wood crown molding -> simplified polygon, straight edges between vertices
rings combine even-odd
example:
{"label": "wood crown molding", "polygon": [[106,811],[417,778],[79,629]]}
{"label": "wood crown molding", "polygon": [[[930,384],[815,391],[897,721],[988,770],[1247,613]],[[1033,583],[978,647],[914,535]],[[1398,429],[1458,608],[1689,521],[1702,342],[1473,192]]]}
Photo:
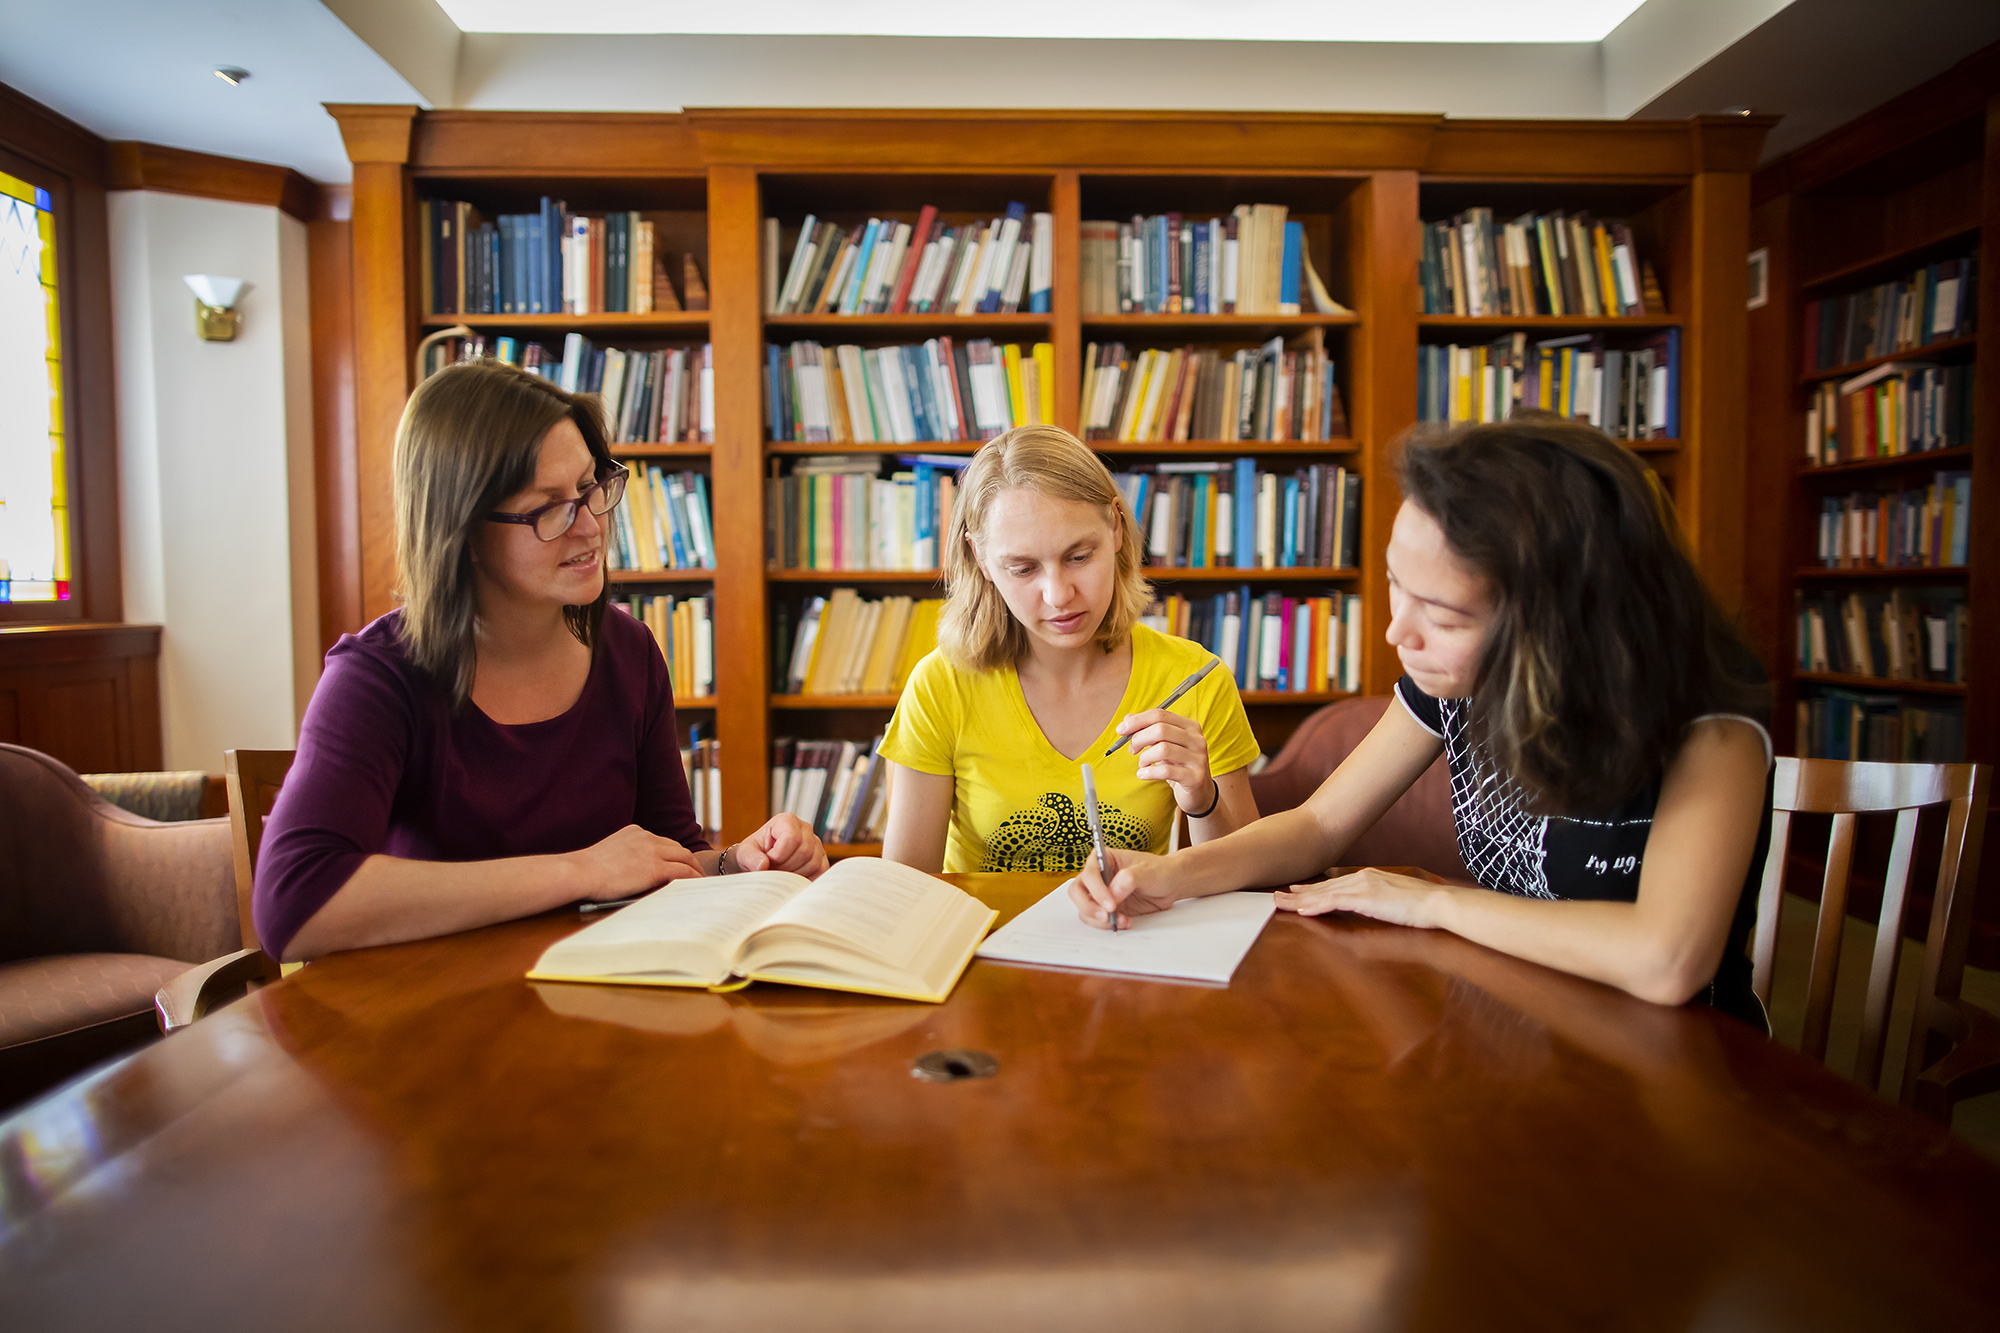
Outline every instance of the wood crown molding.
{"label": "wood crown molding", "polygon": [[106,141],[81,126],[5,84],[0,84],[0,142],[13,152],[53,170],[102,186],[107,176]]}
{"label": "wood crown molding", "polygon": [[413,104],[329,104],[322,104],[339,125],[349,160],[354,163],[404,164],[409,161],[413,125],[422,109]]}
{"label": "wood crown molding", "polygon": [[301,221],[311,221],[319,207],[319,185],[290,168],[134,141],[124,141],[108,144],[108,188],[116,190],[150,190],[276,207]]}

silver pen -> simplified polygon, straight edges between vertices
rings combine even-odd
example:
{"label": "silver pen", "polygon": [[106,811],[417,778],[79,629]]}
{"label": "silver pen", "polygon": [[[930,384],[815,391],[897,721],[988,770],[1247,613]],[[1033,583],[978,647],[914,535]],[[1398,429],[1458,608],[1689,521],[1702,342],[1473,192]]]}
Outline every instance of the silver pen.
{"label": "silver pen", "polygon": [[[1187,693],[1216,667],[1221,664],[1219,658],[1211,657],[1204,665],[1180,683],[1167,698],[1155,707],[1160,710],[1169,707]],[[1123,735],[1103,753],[1107,757],[1130,744],[1131,737]]]}
{"label": "silver pen", "polygon": [[[1081,766],[1085,798],[1087,819],[1091,832],[1100,875],[1109,892],[1111,877],[1106,860],[1102,829],[1095,788],[1094,773],[1090,764],[1084,762]],[[1108,913],[1110,929],[1114,932],[1118,930],[1117,913],[1115,907]]]}

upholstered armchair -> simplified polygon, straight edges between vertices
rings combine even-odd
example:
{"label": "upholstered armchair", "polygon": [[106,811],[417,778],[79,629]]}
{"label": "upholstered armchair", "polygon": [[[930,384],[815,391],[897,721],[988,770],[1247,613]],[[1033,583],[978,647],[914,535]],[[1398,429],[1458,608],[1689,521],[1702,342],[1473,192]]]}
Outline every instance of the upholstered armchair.
{"label": "upholstered armchair", "polygon": [[159,823],[120,810],[93,793],[72,771],[46,754],[0,743],[0,1111],[158,1035],[154,993],[189,967],[240,948],[229,819]]}
{"label": "upholstered armchair", "polygon": [[[1443,756],[1340,858],[1345,866],[1415,866],[1451,880],[1472,880],[1458,853],[1447,766]],[[1298,807],[1329,776],[1377,723],[1388,707],[1400,707],[1390,696],[1372,696],[1341,701],[1318,710],[1300,725],[1275,759],[1250,781],[1260,814],[1267,815]]]}

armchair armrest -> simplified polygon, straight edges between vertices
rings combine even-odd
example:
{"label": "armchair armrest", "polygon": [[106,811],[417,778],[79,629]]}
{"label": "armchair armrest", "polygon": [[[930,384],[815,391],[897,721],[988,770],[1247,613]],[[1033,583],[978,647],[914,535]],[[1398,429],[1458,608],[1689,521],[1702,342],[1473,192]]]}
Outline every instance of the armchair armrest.
{"label": "armchair armrest", "polygon": [[1932,1002],[1950,1008],[1950,1015],[1940,1015],[1946,1025],[1960,1029],[1948,1054],[1918,1074],[1914,1092],[1914,1109],[1948,1128],[1956,1101],[2000,1088],[2000,1019],[1964,999],[1939,997]]}
{"label": "armchair armrest", "polygon": [[167,1033],[185,1027],[203,1017],[212,1010],[241,996],[255,984],[271,977],[276,971],[271,959],[260,950],[243,949],[189,969],[156,992],[154,1006],[161,1031]]}

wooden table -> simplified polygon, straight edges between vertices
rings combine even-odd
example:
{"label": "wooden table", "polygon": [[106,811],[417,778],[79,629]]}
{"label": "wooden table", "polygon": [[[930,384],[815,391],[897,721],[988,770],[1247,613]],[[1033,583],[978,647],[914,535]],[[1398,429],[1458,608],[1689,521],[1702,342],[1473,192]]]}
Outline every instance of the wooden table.
{"label": "wooden table", "polygon": [[[530,984],[520,974],[576,917],[554,916],[323,960],[0,1125],[0,1327],[19,1328],[462,1330],[1347,1329],[1993,1328],[2000,1305],[2000,1171],[1934,1127],[1708,1011],[1663,1009],[1435,933],[1279,914],[1226,989],[974,963],[948,1004],[937,1007],[761,985],[733,995]],[[911,1078],[912,1060],[938,1048],[977,1048],[999,1059],[995,1078],[940,1085]],[[953,877],[1010,916],[1056,882],[1026,875]]]}

